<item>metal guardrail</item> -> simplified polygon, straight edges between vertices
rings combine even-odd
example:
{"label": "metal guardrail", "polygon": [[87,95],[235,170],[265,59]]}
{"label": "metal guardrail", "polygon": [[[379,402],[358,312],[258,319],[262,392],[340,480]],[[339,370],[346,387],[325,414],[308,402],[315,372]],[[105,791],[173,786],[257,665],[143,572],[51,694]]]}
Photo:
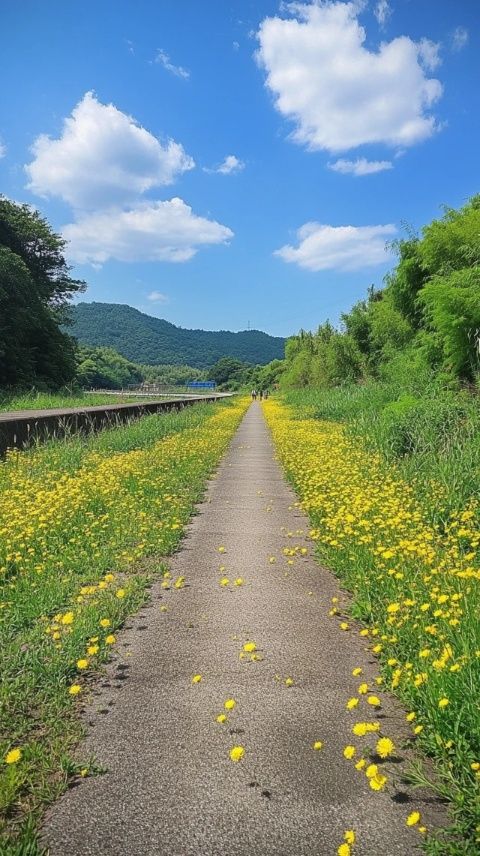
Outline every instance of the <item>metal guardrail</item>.
{"label": "metal guardrail", "polygon": [[94,406],[90,407],[6,412],[0,413],[0,456],[3,456],[8,448],[24,449],[36,442],[56,438],[75,433],[89,433],[152,413],[175,410],[200,402],[215,402],[225,397],[229,397],[229,393],[217,393],[208,395],[201,395],[131,403]]}

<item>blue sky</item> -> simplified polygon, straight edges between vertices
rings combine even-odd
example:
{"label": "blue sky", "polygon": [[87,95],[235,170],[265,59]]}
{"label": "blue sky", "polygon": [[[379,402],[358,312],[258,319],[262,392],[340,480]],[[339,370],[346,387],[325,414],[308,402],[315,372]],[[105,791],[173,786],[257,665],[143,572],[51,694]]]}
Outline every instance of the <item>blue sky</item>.
{"label": "blue sky", "polygon": [[417,229],[439,213],[442,203],[456,207],[478,190],[480,11],[477,0],[383,0],[281,4],[267,0],[161,0],[47,0],[3,0],[0,6],[0,72],[3,82],[0,115],[0,189],[8,197],[33,204],[70,240],[68,257],[89,287],[83,299],[126,303],[185,327],[239,330],[251,326],[280,336],[315,327],[327,318],[335,321],[373,283],[379,284],[393,261],[384,250],[385,242],[400,236],[405,221]]}

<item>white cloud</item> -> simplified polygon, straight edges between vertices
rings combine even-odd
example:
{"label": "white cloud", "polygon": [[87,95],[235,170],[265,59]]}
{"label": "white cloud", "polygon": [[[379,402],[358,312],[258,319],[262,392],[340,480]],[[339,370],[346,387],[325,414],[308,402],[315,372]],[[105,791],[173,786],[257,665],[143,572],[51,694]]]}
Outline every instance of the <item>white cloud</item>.
{"label": "white cloud", "polygon": [[163,49],[157,49],[157,53],[155,59],[155,63],[162,65],[165,69],[174,75],[183,79],[189,79],[190,75],[189,71],[181,66],[177,66],[172,63],[168,54]]}
{"label": "white cloud", "polygon": [[193,257],[201,246],[226,243],[234,236],[229,228],[214,221],[195,215],[182,199],[174,198],[168,201],[140,202],[126,210],[114,208],[81,215],[76,222],[63,227],[63,235],[70,243],[68,254],[71,260],[78,263],[93,263],[102,264],[111,259],[127,262],[140,261],[159,261],[184,262]]}
{"label": "white cloud", "polygon": [[91,209],[126,203],[153,187],[172,183],[179,174],[194,167],[194,160],[187,155],[182,145],[172,140],[162,143],[132,118],[119,110],[112,104],[101,104],[92,92],[88,92],[65,120],[61,136],[57,140],[41,134],[32,147],[34,160],[25,167],[29,178],[29,189],[42,196],[59,196],[77,209]]}
{"label": "white cloud", "polygon": [[451,44],[452,50],[455,52],[459,52],[465,47],[468,42],[469,38],[469,33],[467,29],[462,26],[457,26],[452,35]]}
{"label": "white cloud", "polygon": [[443,93],[440,81],[426,77],[425,69],[435,64],[435,51],[432,43],[427,40],[417,43],[405,36],[381,44],[377,51],[365,47],[366,32],[358,20],[359,4],[326,0],[326,2],[309,4],[297,3],[289,5],[290,18],[271,17],[264,19],[257,34],[259,45],[257,60],[266,71],[266,85],[274,95],[276,110],[296,124],[292,139],[312,150],[345,151],[364,144],[381,143],[393,146],[410,146],[431,136],[437,129],[436,119],[428,111]]}
{"label": "white cloud", "polygon": [[376,173],[394,168],[391,161],[369,161],[365,158],[359,158],[354,161],[343,159],[339,159],[333,163],[327,164],[331,170],[345,174],[352,174],[356,176],[362,176]]}
{"label": "white cloud", "polygon": [[239,42],[237,41],[233,41],[232,45],[234,50],[237,51],[239,50],[240,46]]}
{"label": "white cloud", "polygon": [[418,43],[418,53],[419,59],[425,68],[430,71],[435,70],[441,63],[441,59],[439,55],[440,45],[439,43],[435,43],[428,39],[424,38]]}
{"label": "white cloud", "polygon": [[392,14],[392,10],[389,4],[388,0],[378,0],[374,10],[374,14],[378,22],[381,27],[385,26],[386,22],[391,15]]}
{"label": "white cloud", "polygon": [[170,302],[168,296],[158,291],[154,290],[147,295],[147,299],[152,302],[163,304]]}
{"label": "white cloud", "polygon": [[0,159],[4,157],[6,155],[7,149],[6,145],[2,142],[1,137],[0,139]]}
{"label": "white cloud", "polygon": [[203,171],[210,173],[217,173],[227,175],[241,171],[245,167],[245,163],[234,155],[229,155],[224,158],[222,163],[216,167],[210,168],[205,167]]}
{"label": "white cloud", "polygon": [[287,262],[293,262],[310,271],[332,270],[351,271],[378,265],[388,260],[388,253],[385,246],[386,240],[397,232],[393,224],[360,227],[350,226],[335,227],[314,222],[310,222],[303,225],[297,232],[298,246],[285,245],[274,253]]}

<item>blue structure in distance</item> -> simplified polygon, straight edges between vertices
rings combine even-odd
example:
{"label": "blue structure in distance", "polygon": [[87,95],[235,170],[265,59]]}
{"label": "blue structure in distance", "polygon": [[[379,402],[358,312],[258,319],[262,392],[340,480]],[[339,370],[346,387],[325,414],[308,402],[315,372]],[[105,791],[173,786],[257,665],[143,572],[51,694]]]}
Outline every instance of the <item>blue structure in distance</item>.
{"label": "blue structure in distance", "polygon": [[192,381],[187,384],[187,388],[198,389],[214,389],[216,386],[216,382],[212,381]]}

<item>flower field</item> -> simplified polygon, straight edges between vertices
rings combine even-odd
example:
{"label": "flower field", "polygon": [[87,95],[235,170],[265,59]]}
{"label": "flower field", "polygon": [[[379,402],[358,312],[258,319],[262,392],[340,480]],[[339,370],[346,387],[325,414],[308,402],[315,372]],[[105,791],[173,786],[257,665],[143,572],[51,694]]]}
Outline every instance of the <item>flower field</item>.
{"label": "flower field", "polygon": [[[478,501],[472,499],[465,507],[452,511],[452,504],[433,483],[430,498],[437,511],[434,522],[413,482],[408,482],[378,454],[366,450],[338,423],[317,420],[274,399],[262,405],[281,461],[312,523],[311,538],[317,542],[319,558],[336,573],[353,594],[352,614],[366,624],[360,632],[379,660],[384,686],[399,695],[405,705],[413,739],[420,750],[436,760],[433,786],[450,802],[453,810],[453,843],[430,841],[431,853],[476,853],[480,842],[479,788],[480,784],[480,715],[479,711],[480,659],[480,537]],[[419,784],[425,781],[425,773],[418,769],[411,774]],[[330,611],[332,620],[342,619],[334,603]]]}
{"label": "flower field", "polygon": [[175,548],[208,476],[218,463],[248,404],[240,400],[214,405],[199,405],[176,414],[155,415],[86,439],[73,438],[24,453],[11,453],[0,467],[0,663],[0,852],[35,854],[33,826],[37,810],[64,790],[68,776],[86,774],[70,760],[69,753],[82,732],[76,710],[89,677],[106,658],[116,640],[115,631],[139,605],[153,576],[167,570],[160,560]]}

